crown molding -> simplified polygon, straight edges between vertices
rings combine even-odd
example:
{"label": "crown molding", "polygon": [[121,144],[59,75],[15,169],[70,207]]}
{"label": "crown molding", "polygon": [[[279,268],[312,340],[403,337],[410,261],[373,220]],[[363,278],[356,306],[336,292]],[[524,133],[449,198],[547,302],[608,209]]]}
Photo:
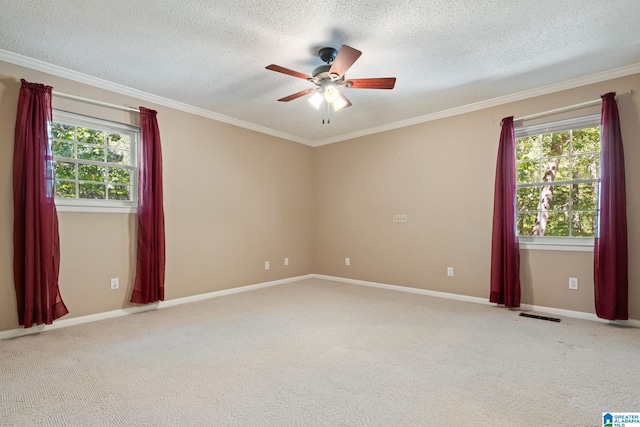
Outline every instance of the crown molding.
{"label": "crown molding", "polygon": [[640,63],[633,64],[599,73],[491,99],[470,104],[380,126],[317,141],[312,141],[269,128],[240,120],[156,95],[65,68],[4,50],[0,48],[0,60],[74,81],[178,110],[257,132],[309,146],[316,147],[397,129],[480,110],[587,85],[630,75],[640,73]]}
{"label": "crown molding", "polygon": [[240,120],[186,104],[126,86],[45,62],[0,49],[0,61],[3,61],[77,82],[149,102],[218,121],[224,123],[306,145],[313,146],[311,141],[279,131]]}
{"label": "crown molding", "polygon": [[315,147],[329,144],[396,129],[467,113],[515,102],[579,87],[640,73],[640,62],[626,66],[591,75],[520,92],[462,106],[429,114],[406,120],[343,135],[338,137],[326,139],[316,142],[313,146]]}

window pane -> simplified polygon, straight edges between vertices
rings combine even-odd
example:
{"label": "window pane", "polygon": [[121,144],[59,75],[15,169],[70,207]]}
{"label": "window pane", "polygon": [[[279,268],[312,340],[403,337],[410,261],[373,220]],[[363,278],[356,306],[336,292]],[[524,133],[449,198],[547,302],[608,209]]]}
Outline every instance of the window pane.
{"label": "window pane", "polygon": [[[53,110],[52,137],[52,147],[56,187],[56,195],[62,206],[71,206],[80,208],[113,207],[133,207],[133,201],[137,199],[138,187],[134,185],[138,173],[137,160],[134,156],[138,149],[139,137],[139,130],[132,126],[105,121],[58,110]],[[67,199],[85,200],[85,203],[72,203]]]}
{"label": "window pane", "polygon": [[75,135],[75,128],[74,126],[57,123],[54,122],[52,125],[52,135],[54,139],[74,141]]}
{"label": "window pane", "polygon": [[547,134],[543,135],[542,142],[542,153],[543,157],[550,157],[559,156],[563,154],[569,153],[570,149],[570,132],[561,132],[563,133]]}
{"label": "window pane", "polygon": [[103,184],[79,183],[79,197],[83,199],[105,199],[106,193],[106,186]]}
{"label": "window pane", "polygon": [[570,185],[559,185],[557,186],[553,186],[551,187],[553,198],[552,196],[551,209],[554,210],[569,210],[570,192]]}
{"label": "window pane", "polygon": [[544,173],[542,177],[542,182],[550,182],[564,180],[568,179],[569,173],[569,162],[566,158],[556,157],[545,160],[543,164],[544,169]]}
{"label": "window pane", "polygon": [[529,211],[536,210],[538,206],[540,197],[540,187],[525,187],[523,188],[518,188],[516,196],[517,198],[517,209],[520,211]]}
{"label": "window pane", "polygon": [[569,236],[569,222],[568,213],[564,212],[549,212],[545,234],[545,236]]}
{"label": "window pane", "polygon": [[110,148],[124,150],[129,150],[131,142],[129,136],[125,135],[110,133],[107,138],[107,144]]}
{"label": "window pane", "polygon": [[575,130],[574,129],[572,144],[574,153],[599,152],[600,150],[600,126]]}
{"label": "window pane", "polygon": [[552,159],[551,159],[557,168],[556,170],[555,181],[563,181],[570,180],[570,162],[568,157],[557,157]]}
{"label": "window pane", "polygon": [[131,200],[131,186],[117,185],[110,185],[108,191],[108,195],[109,199],[114,200]]}
{"label": "window pane", "polygon": [[76,198],[75,189],[75,182],[65,181],[60,181],[56,180],[55,189],[55,197],[70,198]]}
{"label": "window pane", "polygon": [[88,181],[101,182],[105,182],[106,178],[106,168],[102,166],[88,165],[78,165],[78,176],[79,180]]}
{"label": "window pane", "polygon": [[101,131],[87,128],[83,128],[77,127],[77,142],[83,142],[93,144],[104,144],[104,133]]}
{"label": "window pane", "polygon": [[540,161],[524,161],[517,164],[517,183],[532,183],[540,181]]}
{"label": "window pane", "polygon": [[107,162],[127,165],[131,165],[131,158],[130,151],[126,150],[119,150],[107,149]]}
{"label": "window pane", "polygon": [[516,160],[537,160],[541,157],[540,154],[540,138],[537,136],[530,136],[528,137],[518,138],[516,142]]}
{"label": "window pane", "polygon": [[84,160],[88,160],[104,162],[105,160],[104,148],[100,146],[90,146],[78,144],[78,159]]}
{"label": "window pane", "polygon": [[62,157],[73,158],[75,157],[74,148],[75,147],[74,143],[59,141],[54,141],[52,147],[53,155]]}
{"label": "window pane", "polygon": [[[518,211],[518,234],[524,236],[531,236],[535,225],[540,198],[539,192],[547,197],[549,212],[542,212],[543,217],[539,224],[544,227],[542,235],[547,236],[593,236],[593,230],[597,215],[597,194],[600,164],[600,126],[545,133],[538,136],[517,139],[516,144],[517,184],[540,184],[536,186],[517,189],[516,200]],[[547,127],[554,129],[562,129],[558,124],[550,123]],[[538,131],[543,125],[523,132]],[[597,182],[577,183],[578,180]],[[598,122],[593,118],[593,124]]]}
{"label": "window pane", "polygon": [[75,164],[73,163],[54,161],[54,170],[56,179],[70,179],[75,180],[76,176]]}
{"label": "window pane", "polygon": [[600,166],[600,160],[598,154],[588,154],[574,157],[573,160],[572,172],[573,178],[571,179],[597,179]]}
{"label": "window pane", "polygon": [[596,203],[597,183],[592,184],[574,184],[572,187],[572,210],[596,210]]}
{"label": "window pane", "polygon": [[127,169],[113,168],[109,168],[109,182],[113,183],[124,184],[131,184],[131,171]]}
{"label": "window pane", "polygon": [[517,229],[518,235],[523,236],[531,236],[533,228],[535,224],[537,214],[535,213],[518,213],[518,220]]}
{"label": "window pane", "polygon": [[595,237],[595,212],[572,212],[572,236],[579,237]]}

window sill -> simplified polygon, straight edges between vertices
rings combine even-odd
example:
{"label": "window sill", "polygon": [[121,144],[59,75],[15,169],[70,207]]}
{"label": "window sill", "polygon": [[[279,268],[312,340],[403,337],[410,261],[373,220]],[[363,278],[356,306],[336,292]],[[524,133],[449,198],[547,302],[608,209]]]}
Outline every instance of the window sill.
{"label": "window sill", "polygon": [[543,250],[562,251],[585,252],[593,252],[594,244],[594,238],[574,238],[552,237],[519,237],[519,245],[520,249],[529,250]]}
{"label": "window sill", "polygon": [[56,199],[56,208],[58,212],[73,212],[96,213],[117,213],[136,214],[138,210],[137,206],[128,205],[123,203],[106,204],[98,202],[88,202],[84,200],[79,203],[75,200],[64,200]]}

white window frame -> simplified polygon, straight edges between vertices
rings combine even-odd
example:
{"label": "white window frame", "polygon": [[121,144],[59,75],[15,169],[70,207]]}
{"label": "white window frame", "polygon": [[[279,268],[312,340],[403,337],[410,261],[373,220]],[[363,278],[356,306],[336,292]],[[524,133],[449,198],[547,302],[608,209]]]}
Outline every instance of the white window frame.
{"label": "white window frame", "polygon": [[[52,118],[54,122],[95,129],[103,130],[108,132],[126,134],[131,138],[131,175],[132,201],[118,200],[73,199],[69,198],[55,197],[56,209],[61,212],[85,212],[108,213],[137,213],[138,203],[139,148],[140,144],[140,128],[136,126],[105,120],[60,110],[54,109]],[[65,158],[54,156],[54,160],[69,161]]]}
{"label": "white window frame", "polygon": [[[520,249],[547,250],[592,252],[594,245],[594,238],[584,237],[526,236],[518,236]],[[572,129],[600,126],[600,122],[601,118],[600,113],[576,118],[551,122],[537,125],[517,127],[515,130],[516,139],[523,137],[539,135],[545,133],[549,133],[565,131]],[[599,211],[599,202],[596,211],[596,221],[598,221]],[[517,234],[517,228],[513,231]]]}

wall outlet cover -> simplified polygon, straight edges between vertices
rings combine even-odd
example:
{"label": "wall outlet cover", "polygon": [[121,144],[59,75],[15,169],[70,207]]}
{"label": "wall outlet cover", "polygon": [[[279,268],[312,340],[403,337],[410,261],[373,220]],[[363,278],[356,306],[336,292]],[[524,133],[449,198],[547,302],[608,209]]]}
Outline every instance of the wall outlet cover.
{"label": "wall outlet cover", "polygon": [[574,290],[578,290],[579,287],[578,278],[569,278],[569,289]]}

